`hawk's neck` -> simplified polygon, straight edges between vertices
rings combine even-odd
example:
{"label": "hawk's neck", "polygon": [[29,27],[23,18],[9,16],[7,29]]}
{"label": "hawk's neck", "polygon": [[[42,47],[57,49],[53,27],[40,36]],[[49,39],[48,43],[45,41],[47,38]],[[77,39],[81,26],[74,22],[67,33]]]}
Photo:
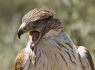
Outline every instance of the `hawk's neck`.
{"label": "hawk's neck", "polygon": [[[33,65],[34,70],[36,67],[37,69],[38,70],[39,68],[40,66],[40,70],[44,70],[42,69],[47,70],[47,69],[49,70],[64,70],[62,69],[67,70],[71,70],[69,69],[74,70],[81,70],[80,67],[81,69],[80,61],[78,55],[77,49],[69,37],[60,29],[58,31],[52,30],[49,31],[39,42],[35,47],[36,47],[35,50],[36,48],[35,54],[36,56],[35,61],[34,65],[35,63],[35,66]],[[49,68],[53,68],[53,67],[56,69],[48,69]],[[74,65],[74,66],[72,65],[73,63]],[[31,69],[32,68],[28,69],[31,70]],[[48,67],[46,66],[49,65]],[[41,67],[42,66],[44,67]]]}

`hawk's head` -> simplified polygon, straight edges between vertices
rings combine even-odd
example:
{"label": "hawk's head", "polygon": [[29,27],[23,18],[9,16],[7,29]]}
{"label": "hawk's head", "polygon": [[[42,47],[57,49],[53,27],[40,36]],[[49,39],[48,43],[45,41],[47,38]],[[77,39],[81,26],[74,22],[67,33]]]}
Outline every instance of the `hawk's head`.
{"label": "hawk's head", "polygon": [[39,41],[42,37],[43,39],[43,35],[44,37],[50,30],[55,29],[55,30],[60,28],[61,26],[60,22],[51,12],[44,9],[34,9],[32,10],[25,14],[25,15],[22,20],[22,23],[19,29],[18,30],[18,35],[19,39],[20,37],[23,33],[28,32],[29,38],[30,36],[31,44],[36,45]]}

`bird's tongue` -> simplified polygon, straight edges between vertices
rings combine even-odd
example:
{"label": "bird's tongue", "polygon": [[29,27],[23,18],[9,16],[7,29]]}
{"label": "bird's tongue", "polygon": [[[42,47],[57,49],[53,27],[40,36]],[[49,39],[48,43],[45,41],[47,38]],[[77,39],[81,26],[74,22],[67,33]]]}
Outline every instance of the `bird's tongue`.
{"label": "bird's tongue", "polygon": [[30,32],[31,38],[31,43],[33,47],[34,45],[37,41],[39,38],[39,32],[37,31],[32,31]]}

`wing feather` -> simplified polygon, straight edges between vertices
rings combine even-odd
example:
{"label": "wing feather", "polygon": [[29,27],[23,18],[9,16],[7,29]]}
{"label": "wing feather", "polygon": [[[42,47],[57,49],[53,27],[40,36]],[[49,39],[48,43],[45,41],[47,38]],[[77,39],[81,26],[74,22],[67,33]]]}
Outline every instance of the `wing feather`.
{"label": "wing feather", "polygon": [[83,46],[79,46],[78,50],[80,58],[80,60],[84,69],[85,70],[94,70],[94,66],[92,58],[88,50],[86,50],[88,49]]}
{"label": "wing feather", "polygon": [[29,53],[26,53],[25,49],[26,50],[25,48],[22,50],[21,51],[17,56],[14,63],[14,67],[13,70],[28,70],[28,67],[30,62]]}

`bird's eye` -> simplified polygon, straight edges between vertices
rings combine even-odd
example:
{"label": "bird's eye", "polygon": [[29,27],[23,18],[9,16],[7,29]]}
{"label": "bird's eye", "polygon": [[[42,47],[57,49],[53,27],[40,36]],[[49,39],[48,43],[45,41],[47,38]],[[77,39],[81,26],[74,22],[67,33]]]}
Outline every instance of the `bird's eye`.
{"label": "bird's eye", "polygon": [[38,20],[34,22],[36,24],[40,24],[41,22],[42,21]]}
{"label": "bird's eye", "polygon": [[34,22],[37,24],[40,22],[38,21]]}

